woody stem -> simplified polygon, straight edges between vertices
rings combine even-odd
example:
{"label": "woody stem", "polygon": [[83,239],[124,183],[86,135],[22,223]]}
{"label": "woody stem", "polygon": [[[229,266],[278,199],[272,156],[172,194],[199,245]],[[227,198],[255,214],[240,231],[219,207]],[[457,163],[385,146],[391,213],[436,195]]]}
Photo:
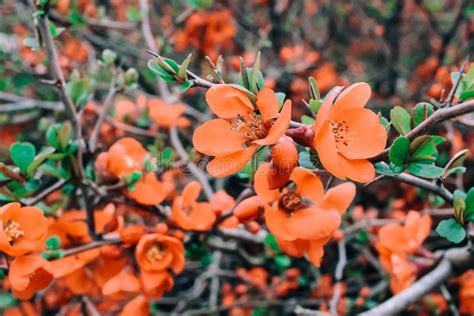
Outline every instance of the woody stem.
{"label": "woody stem", "polygon": [[[93,213],[93,206],[89,204],[88,195],[88,188],[83,183],[84,176],[83,159],[84,140],[83,142],[81,123],[74,104],[66,89],[66,81],[60,65],[58,55],[54,41],[49,28],[50,23],[49,20],[47,11],[37,17],[38,21],[38,29],[47,57],[49,64],[49,73],[54,82],[54,86],[59,90],[61,100],[64,106],[68,119],[71,123],[74,131],[74,138],[79,141],[79,144],[76,155],[77,161],[77,173],[75,176],[75,182],[80,184],[83,199],[86,206],[86,217],[89,235],[94,239],[98,238],[95,232],[95,223]],[[32,1],[33,8],[36,8],[35,1]]]}

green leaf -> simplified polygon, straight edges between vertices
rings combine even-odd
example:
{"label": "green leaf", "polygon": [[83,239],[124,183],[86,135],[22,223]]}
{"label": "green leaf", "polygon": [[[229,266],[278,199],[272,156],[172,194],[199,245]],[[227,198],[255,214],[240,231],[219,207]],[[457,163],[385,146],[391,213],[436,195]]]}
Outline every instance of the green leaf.
{"label": "green leaf", "polygon": [[410,125],[410,114],[403,108],[399,106],[394,107],[390,112],[390,117],[392,124],[397,131],[402,135],[405,135],[411,130]]}
{"label": "green leaf", "polygon": [[241,56],[240,58],[240,72],[242,85],[248,90],[250,90],[251,89],[250,84],[247,68],[244,60]]}
{"label": "green leaf", "polygon": [[180,92],[184,92],[190,88],[194,85],[194,82],[192,80],[188,80],[186,81],[180,85],[179,85],[178,89]]}
{"label": "green leaf", "polygon": [[260,62],[261,54],[262,53],[258,52],[256,57],[254,65],[252,69],[251,76],[250,85],[251,89],[254,93],[258,92],[258,89],[264,87],[262,86],[259,87],[259,77],[262,75],[260,69]]}
{"label": "green leaf", "polygon": [[277,98],[278,102],[278,106],[279,110],[281,109],[283,105],[285,100],[285,95],[286,97],[285,93],[281,92],[276,92],[275,94]]}
{"label": "green leaf", "polygon": [[75,78],[66,84],[67,91],[72,101],[76,106],[80,107],[84,106],[87,102],[90,96],[90,84],[88,79]]}
{"label": "green leaf", "polygon": [[396,170],[396,171],[389,166],[389,165],[384,162],[379,162],[374,165],[376,172],[382,175],[390,176],[393,177],[399,175],[404,169],[405,168],[400,168],[400,170]]}
{"label": "green leaf", "polygon": [[410,140],[407,137],[403,136],[399,136],[399,137],[395,139],[390,149],[389,156],[390,162],[397,166],[404,166],[407,159],[409,155]]}
{"label": "green leaf", "polygon": [[465,229],[453,218],[449,218],[451,219],[442,220],[438,225],[436,228],[436,232],[441,236],[444,237],[450,241],[454,243],[459,243],[465,239],[466,234]]}
{"label": "green leaf", "polygon": [[424,102],[420,102],[422,103],[419,103],[414,107],[412,111],[411,120],[412,126],[413,128],[417,126],[422,122],[428,117],[433,114],[434,110],[433,111],[433,107],[430,103]]}
{"label": "green leaf", "polygon": [[317,101],[320,99],[320,92],[316,81],[315,78],[311,77],[308,78],[310,89],[311,99]]}
{"label": "green leaf", "polygon": [[0,293],[0,309],[7,309],[7,308],[15,306],[17,301],[16,300],[16,299],[12,294],[8,292],[3,292],[5,293]]}
{"label": "green leaf", "polygon": [[127,9],[127,17],[129,21],[133,22],[137,22],[141,20],[141,13],[138,7],[133,5],[129,5]]}
{"label": "green leaf", "polygon": [[310,153],[306,151],[302,151],[300,152],[299,153],[299,162],[301,166],[308,169],[312,169],[315,168],[315,167],[311,160]]}
{"label": "green leaf", "polygon": [[311,99],[309,102],[309,107],[314,113],[318,113],[319,110],[323,102],[321,99],[317,100]]}
{"label": "green leaf", "polygon": [[23,173],[25,173],[28,167],[33,161],[35,157],[36,153],[35,147],[31,143],[25,142],[17,142],[12,144],[10,148],[10,155],[13,162],[20,170]]}
{"label": "green leaf", "polygon": [[460,100],[464,102],[465,101],[474,98],[474,89],[472,90],[462,91],[459,96]]}
{"label": "green leaf", "polygon": [[288,268],[291,264],[291,260],[288,256],[284,255],[277,255],[279,256],[275,256],[274,259],[275,263],[281,268]]}
{"label": "green leaf", "polygon": [[304,124],[308,125],[312,125],[314,122],[314,118],[310,117],[306,115],[303,115],[301,118],[301,122]]}
{"label": "green leaf", "polygon": [[192,56],[191,52],[187,57],[182,63],[179,67],[178,72],[178,77],[184,80],[188,79],[187,78],[187,70],[192,57]]}
{"label": "green leaf", "polygon": [[412,174],[420,177],[432,179],[438,178],[443,174],[444,170],[444,169],[431,164],[426,164],[415,162],[417,163],[410,163],[407,168],[408,171]]}
{"label": "green leaf", "polygon": [[32,176],[35,170],[50,156],[55,152],[55,148],[51,147],[48,147],[40,153],[27,168],[26,172],[28,176]]}
{"label": "green leaf", "polygon": [[[412,142],[410,146],[410,154],[411,152],[410,161],[421,160],[425,160],[427,156],[432,156],[436,159],[438,153],[437,146],[446,140],[442,137],[438,136],[423,135],[418,137],[414,140]],[[432,160],[431,158],[427,160]]]}
{"label": "green leaf", "polygon": [[265,237],[264,240],[264,244],[274,251],[274,252],[278,252],[277,253],[281,251],[276,239],[272,234],[268,233]]}
{"label": "green leaf", "polygon": [[59,236],[54,235],[54,236],[49,237],[46,241],[46,245],[49,250],[55,250],[59,249],[59,248],[61,244],[61,240]]}

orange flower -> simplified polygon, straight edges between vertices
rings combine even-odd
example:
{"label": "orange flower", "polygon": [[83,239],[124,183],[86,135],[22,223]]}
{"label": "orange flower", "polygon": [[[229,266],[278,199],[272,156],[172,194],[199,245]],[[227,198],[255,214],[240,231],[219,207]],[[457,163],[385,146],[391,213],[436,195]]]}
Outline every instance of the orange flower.
{"label": "orange flower", "polygon": [[48,225],[47,220],[43,213],[39,208],[33,207],[21,207],[20,203],[8,203],[0,208],[0,250],[11,256],[20,256],[32,251],[36,251],[41,249],[46,238]]}
{"label": "orange flower", "polygon": [[431,227],[431,217],[427,215],[421,217],[418,212],[410,211],[407,215],[404,226],[395,223],[384,225],[379,232],[379,240],[374,247],[379,251],[381,265],[390,273],[390,286],[393,293],[397,293],[410,286],[416,279],[416,274],[417,270],[415,265],[408,260],[408,255],[415,253],[421,246],[424,240],[428,237]]}
{"label": "orange flower", "polygon": [[297,166],[291,174],[290,179],[296,188],[288,186],[278,190],[270,190],[268,186],[267,175],[269,171],[269,164],[265,163],[260,165],[255,175],[254,182],[255,191],[265,204],[265,222],[270,232],[275,235],[282,250],[295,257],[301,257],[306,253],[313,264],[319,267],[323,252],[323,247],[329,240],[341,223],[341,216],[350,204],[355,196],[355,186],[351,183],[345,183],[330,189],[324,194],[323,186],[318,176],[309,170]]}
{"label": "orange flower", "polygon": [[248,223],[255,220],[260,213],[263,209],[262,200],[257,196],[253,196],[243,200],[237,205],[233,211],[234,216],[242,223]]}
{"label": "orange flower", "polygon": [[136,315],[145,316],[150,315],[150,311],[149,304],[147,300],[144,296],[140,295],[139,295],[125,305],[124,309],[121,311],[120,316],[138,316]]}
{"label": "orange flower", "polygon": [[470,269],[460,276],[458,280],[460,285],[459,296],[460,303],[459,310],[462,314],[466,314],[466,315],[474,313],[474,270]]}
{"label": "orange flower", "polygon": [[196,181],[192,181],[187,184],[183,190],[182,195],[176,198],[173,203],[171,218],[179,227],[188,230],[194,230],[205,231],[210,229],[216,221],[216,215],[210,203],[206,202],[197,202],[201,189],[201,184]]}
{"label": "orange flower", "polygon": [[150,99],[148,102],[149,116],[161,127],[168,128],[174,126],[184,127],[189,126],[190,123],[189,120],[182,116],[185,111],[185,104],[177,104],[169,105],[165,104],[162,100],[158,99]]}
{"label": "orange flower", "polygon": [[141,283],[143,287],[143,290],[147,297],[154,299],[158,299],[162,297],[165,292],[169,291],[173,288],[174,284],[173,278],[169,272],[165,270],[157,272],[149,272],[142,270],[140,280],[141,278]]}
{"label": "orange flower", "polygon": [[43,289],[48,286],[53,279],[52,267],[48,261],[37,255],[28,255],[15,258],[10,265],[8,277],[13,293],[18,299],[26,300],[32,297],[36,291]]}
{"label": "orange flower", "polygon": [[193,144],[197,150],[207,155],[216,157],[206,166],[208,171],[212,176],[221,177],[233,174],[245,166],[259,147],[276,143],[286,131],[289,125],[291,117],[291,101],[287,100],[284,105],[279,115],[278,110],[278,101],[274,92],[268,88],[264,88],[257,93],[256,103],[260,116],[255,113],[256,109],[246,93],[230,85],[220,84],[214,86],[207,91],[206,100],[212,112],[220,118],[208,121],[196,129],[193,136]]}
{"label": "orange flower", "polygon": [[169,192],[166,191],[163,185],[156,177],[155,172],[145,172],[142,176],[135,184],[135,189],[127,191],[127,196],[139,203],[145,205],[156,205],[161,203],[165,199]]}
{"label": "orange flower", "polygon": [[113,144],[109,149],[107,153],[107,170],[116,177],[119,178],[124,175],[128,175],[134,172],[141,171],[143,168],[143,162],[148,153],[138,141],[132,138],[126,137],[128,138],[123,138]]}
{"label": "orange flower", "polygon": [[120,299],[125,297],[127,294],[139,292],[141,287],[139,280],[133,274],[125,272],[121,272],[107,281],[104,285],[101,292],[105,295],[111,295],[112,297]]}
{"label": "orange flower", "polygon": [[184,268],[185,263],[184,252],[184,247],[181,241],[175,238],[169,236],[158,234],[149,234],[142,237],[138,243],[136,249],[136,259],[142,270],[149,272],[159,272],[169,267],[176,273],[180,273]]}
{"label": "orange flower", "polygon": [[348,178],[360,182],[367,182],[374,178],[375,170],[373,166],[367,159],[380,153],[386,147],[387,133],[378,116],[373,112],[364,108],[371,94],[370,86],[365,83],[356,83],[344,90],[337,98],[335,94],[327,96],[317,115],[314,125],[315,136],[313,140],[313,147],[317,152],[322,164],[330,173],[339,178],[344,179]]}

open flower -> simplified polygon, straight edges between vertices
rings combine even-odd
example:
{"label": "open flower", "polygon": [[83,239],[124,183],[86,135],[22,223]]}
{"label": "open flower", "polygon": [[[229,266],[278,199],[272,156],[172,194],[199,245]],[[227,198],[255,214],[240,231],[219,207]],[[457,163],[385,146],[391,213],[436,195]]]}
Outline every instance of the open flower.
{"label": "open flower", "polygon": [[53,279],[52,265],[40,256],[34,255],[26,255],[24,256],[16,257],[10,265],[9,270],[8,277],[13,293],[17,298],[25,300],[30,298],[38,291],[47,287]]}
{"label": "open flower", "polygon": [[355,196],[355,186],[351,183],[345,183],[332,188],[324,194],[323,186],[318,176],[309,170],[301,167],[295,167],[290,177],[291,184],[278,190],[269,190],[267,175],[270,171],[268,162],[260,165],[255,175],[254,182],[255,191],[265,204],[265,221],[268,228],[277,239],[278,243],[285,252],[292,256],[301,257],[306,253],[313,264],[319,266],[323,253],[323,247],[329,240],[341,223],[341,216],[350,204]]}
{"label": "open flower", "polygon": [[158,299],[162,297],[165,292],[169,291],[173,288],[174,284],[173,278],[169,272],[165,270],[157,272],[149,272],[142,270],[140,279],[142,284],[143,290],[146,296],[153,299]]}
{"label": "open flower", "polygon": [[186,230],[194,230],[205,231],[210,229],[213,225],[216,219],[216,215],[210,202],[197,202],[201,189],[201,185],[198,181],[193,181],[188,183],[183,190],[182,195],[174,199],[172,210],[171,219],[180,227]]}
{"label": "open flower", "polygon": [[147,234],[141,238],[136,247],[136,259],[142,270],[149,272],[157,272],[165,269],[170,268],[176,273],[180,273],[184,268],[185,263],[184,252],[184,247],[181,241],[175,238],[169,236],[158,234]]}
{"label": "open flower", "polygon": [[206,122],[195,130],[193,137],[193,144],[198,151],[215,158],[207,165],[207,169],[210,174],[217,177],[221,177],[233,174],[245,166],[259,147],[276,143],[288,128],[291,118],[291,101],[287,100],[284,105],[279,115],[278,110],[278,101],[274,92],[268,88],[264,88],[258,92],[256,100],[256,109],[246,93],[230,85],[220,84],[214,86],[207,91],[206,100],[212,112],[219,117]]}
{"label": "open flower", "polygon": [[427,215],[421,216],[418,212],[410,211],[407,215],[404,226],[395,223],[384,225],[379,232],[379,239],[375,246],[380,256],[381,265],[390,273],[390,287],[393,293],[397,293],[410,286],[416,279],[416,274],[417,270],[415,265],[408,260],[408,256],[416,252],[421,247],[423,242],[429,235],[431,227],[431,217]]}
{"label": "open flower", "polygon": [[185,111],[185,104],[176,104],[168,105],[159,99],[151,99],[147,102],[150,117],[161,127],[167,128],[175,126],[184,127],[189,126],[190,123],[189,120],[182,116]]}
{"label": "open flower", "polygon": [[133,274],[122,271],[122,272],[109,279],[102,288],[102,293],[105,295],[109,295],[115,298],[121,299],[126,297],[128,293],[129,294],[134,293],[140,291],[141,287],[140,283],[137,277]]}
{"label": "open flower", "polygon": [[164,185],[158,180],[154,172],[146,172],[135,184],[135,189],[127,191],[127,196],[139,203],[145,205],[156,205],[161,203],[166,197],[169,193],[169,191],[165,189]]}
{"label": "open flower", "polygon": [[42,247],[47,235],[48,225],[47,219],[39,208],[33,207],[21,207],[20,203],[8,203],[0,208],[0,250],[11,256],[20,256],[33,251],[40,250]]}
{"label": "open flower", "polygon": [[373,166],[367,159],[378,155],[386,147],[387,133],[378,116],[373,112],[364,108],[371,94],[370,86],[365,83],[356,83],[341,92],[337,97],[333,94],[327,96],[317,115],[314,125],[315,136],[313,140],[313,147],[317,152],[324,167],[333,175],[341,179],[348,178],[360,182],[367,182],[374,178],[375,170]]}
{"label": "open flower", "polygon": [[106,166],[107,170],[117,178],[119,178],[124,175],[128,175],[134,172],[141,171],[143,167],[143,162],[148,153],[138,141],[133,138],[127,137],[119,140],[110,147],[107,153]]}

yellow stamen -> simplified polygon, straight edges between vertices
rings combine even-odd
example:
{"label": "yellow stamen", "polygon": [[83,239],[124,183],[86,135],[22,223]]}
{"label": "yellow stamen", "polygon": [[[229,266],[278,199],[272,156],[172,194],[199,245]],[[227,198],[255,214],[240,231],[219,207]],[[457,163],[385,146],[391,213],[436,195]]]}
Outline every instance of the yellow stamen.
{"label": "yellow stamen", "polygon": [[250,116],[245,117],[241,115],[234,119],[231,125],[232,125],[231,130],[237,132],[245,137],[251,141],[262,139],[266,137],[271,126],[271,122],[265,122],[260,118],[253,114],[248,115]]}
{"label": "yellow stamen", "polygon": [[18,238],[24,235],[24,231],[21,230],[21,227],[19,223],[15,221],[11,220],[9,220],[5,226],[3,228],[5,234],[7,238],[8,242],[12,242],[16,240]]}
{"label": "yellow stamen", "polygon": [[147,260],[153,263],[162,260],[165,252],[165,248],[161,243],[155,242],[150,246],[146,252],[145,256]]}

